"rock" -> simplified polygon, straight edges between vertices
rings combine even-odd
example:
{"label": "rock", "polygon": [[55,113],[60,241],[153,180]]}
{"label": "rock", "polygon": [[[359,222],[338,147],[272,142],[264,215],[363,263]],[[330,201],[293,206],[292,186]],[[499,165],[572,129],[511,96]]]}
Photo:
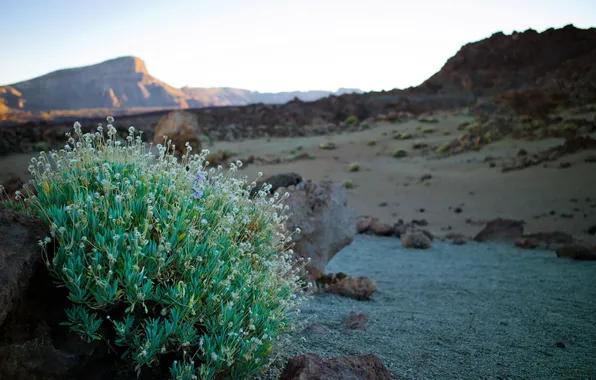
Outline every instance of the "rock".
{"label": "rock", "polygon": [[28,287],[31,278],[42,262],[38,241],[44,239],[48,234],[47,230],[40,220],[22,215],[2,207],[0,211],[0,326],[2,325],[6,317],[20,300]]}
{"label": "rock", "polygon": [[179,158],[186,153],[187,149],[184,143],[188,142],[192,148],[193,153],[199,154],[201,150],[201,142],[199,138],[200,131],[199,127],[198,120],[195,114],[185,111],[175,110],[168,113],[161,118],[156,125],[153,140],[154,145],[158,144],[165,145],[164,136],[172,140],[172,144],[175,145],[175,149],[174,154]]}
{"label": "rock", "polygon": [[423,175],[419,178],[420,183],[421,182],[428,181],[428,180],[432,179],[432,175],[430,174],[425,174]]}
{"label": "rock", "polygon": [[2,185],[2,186],[9,197],[13,197],[16,191],[21,189],[22,187],[23,182],[21,178],[15,174],[13,173],[9,173],[7,178]]}
{"label": "rock", "polygon": [[347,318],[345,322],[346,327],[349,329],[356,330],[366,330],[365,323],[368,319],[369,318],[368,314],[351,312]]}
{"label": "rock", "polygon": [[290,358],[279,380],[321,380],[325,379],[366,380],[391,380],[391,373],[381,362],[379,358],[373,354],[357,356],[337,356],[324,360],[312,352]]}
{"label": "rock", "polygon": [[513,241],[523,235],[523,226],[526,222],[519,220],[515,220],[498,218],[487,222],[485,226],[474,238],[475,241],[483,242],[490,241]]}
{"label": "rock", "polygon": [[390,236],[394,234],[394,227],[388,224],[376,221],[371,224],[369,230],[374,234],[378,236]]}
{"label": "rock", "polygon": [[273,175],[257,182],[256,186],[251,189],[250,193],[250,197],[254,197],[266,184],[272,185],[271,186],[270,194],[274,193],[277,189],[282,188],[288,188],[291,186],[295,186],[303,182],[303,178],[299,174],[292,172],[280,174]]}
{"label": "rock", "polygon": [[449,233],[444,236],[445,239],[451,240],[452,244],[457,245],[462,245],[466,243],[468,239],[465,235],[457,233]]}
{"label": "rock", "polygon": [[523,237],[519,237],[514,241],[514,245],[520,248],[525,249],[533,249],[537,248],[540,244],[540,241],[536,239],[532,238]]}
{"label": "rock", "polygon": [[357,233],[359,234],[367,232],[370,228],[372,224],[378,221],[378,218],[367,216],[363,216],[365,217],[359,217],[357,223]]}
{"label": "rock", "polygon": [[376,291],[376,282],[368,277],[356,277],[346,276],[339,280],[328,285],[326,289],[327,292],[359,300],[364,300],[369,299],[372,294]]}
{"label": "rock", "polygon": [[431,247],[431,239],[422,231],[418,230],[408,229],[405,233],[401,235],[402,245],[407,248],[423,249],[427,249]]}
{"label": "rock", "polygon": [[[326,265],[338,251],[352,242],[356,234],[356,218],[354,210],[347,204],[347,191],[343,185],[326,182],[319,184],[308,182],[299,184],[285,203],[289,208],[288,212],[290,216],[286,223],[286,230],[293,231],[300,227],[301,232],[293,236],[294,245],[293,249],[296,257],[306,259],[311,258],[309,265],[324,273]],[[287,189],[279,187],[278,192],[284,193]]]}
{"label": "rock", "polygon": [[582,244],[566,244],[556,249],[557,257],[566,257],[577,260],[596,260],[596,246],[592,245]]}
{"label": "rock", "polygon": [[549,232],[542,232],[531,234],[523,235],[523,238],[532,240],[537,241],[540,245],[544,245],[547,249],[548,248],[554,247],[566,244],[570,244],[574,242],[574,240],[572,236],[564,232],[556,231]]}

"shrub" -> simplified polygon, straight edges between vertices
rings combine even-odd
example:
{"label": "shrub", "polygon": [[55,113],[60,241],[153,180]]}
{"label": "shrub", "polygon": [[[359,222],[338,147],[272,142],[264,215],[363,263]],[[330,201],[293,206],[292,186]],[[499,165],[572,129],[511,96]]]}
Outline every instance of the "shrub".
{"label": "shrub", "polygon": [[336,145],[332,142],[328,141],[325,141],[319,145],[320,149],[329,150],[331,150],[336,149]]}
{"label": "shrub", "polygon": [[437,153],[445,153],[449,151],[451,144],[450,142],[445,142],[436,148],[435,151]]}
{"label": "shrub", "polygon": [[350,163],[348,167],[348,171],[352,172],[356,172],[360,170],[360,165],[357,163]]}
{"label": "shrub", "polygon": [[426,128],[421,131],[425,134],[431,134],[437,131],[435,130],[437,129],[431,128]]}
{"label": "shrub", "polygon": [[375,141],[377,140],[369,140],[367,143],[368,146],[375,146],[377,142]]}
{"label": "shrub", "polygon": [[395,158],[399,158],[406,157],[407,155],[407,151],[403,149],[398,149],[394,151],[392,155]]}
{"label": "shrub", "polygon": [[354,125],[358,123],[358,117],[354,115],[351,115],[346,118],[344,122],[347,125]]}
{"label": "shrub", "polygon": [[350,180],[345,180],[344,179],[343,184],[346,189],[350,189],[354,188],[354,185],[352,181]]}
{"label": "shrub", "polygon": [[[71,306],[66,312],[68,320],[65,324],[88,340],[108,339],[124,350],[123,356],[138,373],[142,367],[169,366],[171,377],[177,379],[206,378],[245,378],[253,376],[262,370],[276,337],[287,327],[292,312],[303,298],[296,293],[302,285],[297,264],[288,245],[292,238],[284,230],[284,196],[266,197],[268,187],[261,190],[256,198],[249,198],[249,189],[256,184],[235,177],[239,161],[225,174],[220,168],[206,170],[207,150],[195,155],[185,154],[180,163],[171,153],[171,144],[159,145],[157,158],[149,151],[131,126],[125,144],[118,144],[112,118],[108,118],[107,140],[100,125],[96,133],[83,134],[79,123],[75,123],[75,138],[70,137],[64,149],[35,157],[29,168],[37,194],[18,195],[14,206],[39,217],[48,225],[52,237],[39,242],[44,251],[44,260],[51,274],[68,289]],[[46,249],[51,240],[58,243],[52,258]]]}
{"label": "shrub", "polygon": [[399,140],[405,140],[410,139],[412,138],[411,134],[406,132],[402,132],[394,136],[394,139]]}
{"label": "shrub", "polygon": [[369,128],[369,124],[367,122],[363,121],[359,124],[359,129],[362,130],[370,129]]}

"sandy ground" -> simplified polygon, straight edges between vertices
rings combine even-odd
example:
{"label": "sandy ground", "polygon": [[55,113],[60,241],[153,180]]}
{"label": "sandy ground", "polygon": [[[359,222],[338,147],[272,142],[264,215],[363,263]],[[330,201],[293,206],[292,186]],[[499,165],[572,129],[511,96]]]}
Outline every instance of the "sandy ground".
{"label": "sandy ground", "polygon": [[[280,355],[272,367],[268,379],[276,379],[289,356],[312,352],[323,358],[340,355],[355,355],[376,354],[392,374],[392,378],[401,380],[486,379],[532,380],[537,379],[568,379],[587,380],[596,378],[596,262],[581,262],[557,258],[554,252],[541,250],[527,251],[506,245],[470,243],[460,247],[438,241],[431,249],[422,251],[403,248],[399,239],[364,236],[358,236],[354,242],[335,256],[326,268],[331,272],[341,271],[357,276],[370,276],[376,280],[378,290],[369,301],[359,301],[329,294],[313,296],[302,308],[299,320],[307,326],[314,322],[316,327],[299,329],[281,342]],[[365,331],[346,329],[345,318],[352,312],[368,314]]]}
{"label": "sandy ground", "polygon": [[[354,276],[369,276],[377,282],[378,290],[371,301],[358,301],[331,295],[315,296],[303,306],[300,320],[305,326],[316,321],[320,328],[297,331],[288,337],[269,376],[276,379],[288,356],[313,351],[323,356],[376,353],[397,379],[596,379],[596,276],[596,263],[560,259],[547,250],[523,251],[511,246],[470,243],[460,247],[436,241],[429,251],[403,249],[399,239],[358,236],[354,243],[337,254],[327,267],[328,272],[342,271]],[[583,163],[583,158],[593,152],[582,152],[562,159],[573,164],[569,169],[557,169],[557,163],[506,173],[483,162],[484,156],[511,158],[522,147],[531,153],[558,144],[560,139],[527,142],[505,139],[474,152],[437,160],[422,156],[411,147],[414,142],[421,141],[434,145],[458,136],[457,125],[472,118],[449,116],[437,123],[423,126],[437,129],[434,133],[410,140],[392,140],[392,130],[420,135],[417,121],[384,125],[368,130],[325,137],[261,140],[215,144],[210,150],[223,149],[238,153],[238,157],[283,155],[300,146],[303,152],[314,154],[316,159],[264,166],[248,165],[244,171],[251,179],[260,171],[267,175],[294,171],[311,180],[353,181],[355,187],[349,191],[349,202],[359,215],[373,215],[388,223],[403,220],[426,218],[430,232],[441,235],[451,226],[451,231],[472,235],[482,229],[482,221],[500,217],[526,220],[526,232],[560,230],[584,239],[596,240],[584,231],[596,222],[596,164]],[[31,154],[0,158],[0,182],[12,172],[25,177]],[[366,331],[347,331],[343,324],[350,311],[369,314]],[[407,149],[409,157],[397,159],[390,155],[397,148]],[[330,140],[338,146],[336,150],[321,150],[318,144]],[[360,172],[348,172],[349,163],[360,163]],[[423,174],[433,175],[427,185],[418,181]],[[556,347],[556,342],[564,342],[565,348]],[[455,207],[461,207],[462,213],[453,212]],[[572,218],[560,217],[571,213]]]}
{"label": "sandy ground", "polygon": [[[495,168],[489,168],[488,163],[483,161],[486,156],[504,159],[515,157],[519,148],[525,148],[530,153],[560,144],[561,138],[529,142],[507,138],[484,147],[479,151],[438,159],[423,156],[411,146],[416,142],[438,145],[462,134],[456,127],[463,121],[474,122],[471,117],[448,115],[440,116],[440,124],[422,124],[415,120],[399,124],[384,124],[368,130],[331,136],[244,141],[240,142],[219,142],[208,148],[212,151],[225,150],[237,153],[240,159],[252,155],[266,157],[288,155],[291,150],[301,146],[301,152],[314,154],[315,159],[268,165],[247,165],[243,172],[253,179],[260,170],[265,176],[292,171],[316,182],[325,179],[340,182],[351,180],[355,187],[349,191],[349,202],[358,215],[369,215],[379,217],[381,221],[392,224],[401,218],[407,221],[424,218],[429,222],[428,230],[440,236],[448,231],[473,235],[481,229],[484,221],[499,217],[526,220],[526,232],[564,231],[578,238],[596,241],[596,237],[586,234],[587,227],[596,224],[596,164],[586,163],[582,160],[595,151],[585,151],[560,159],[572,163],[571,168],[559,169],[557,160],[546,167],[538,166],[501,174],[499,165]],[[0,184],[12,172],[26,177],[31,153],[0,158]],[[415,137],[410,140],[392,140],[392,131],[407,132]],[[337,144],[337,150],[320,150],[319,145],[327,140]],[[397,159],[390,155],[397,148],[407,150],[410,156]],[[349,163],[358,163],[362,169],[358,172],[348,172]],[[426,185],[418,180],[423,174],[431,174],[432,178]],[[437,129],[433,134],[422,134],[420,127]],[[458,207],[462,209],[461,214],[452,211]],[[367,145],[372,139],[377,143],[373,146]]]}

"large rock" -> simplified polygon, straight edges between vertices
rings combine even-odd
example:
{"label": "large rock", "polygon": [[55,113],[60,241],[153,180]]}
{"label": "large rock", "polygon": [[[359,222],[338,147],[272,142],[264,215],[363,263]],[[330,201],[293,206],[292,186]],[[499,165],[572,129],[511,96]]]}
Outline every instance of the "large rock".
{"label": "large rock", "polygon": [[[338,251],[352,242],[356,234],[356,216],[354,210],[347,204],[347,191],[343,185],[326,182],[318,184],[307,182],[302,182],[292,191],[290,197],[285,204],[289,206],[289,212],[290,216],[286,223],[286,227],[290,232],[298,228],[302,231],[294,236],[294,251],[297,258],[311,259],[309,266],[309,272],[317,271],[324,274],[326,265]],[[288,189],[280,187],[277,191],[283,194]]]}
{"label": "large rock", "polygon": [[321,380],[325,379],[382,380],[391,380],[391,374],[376,355],[372,354],[357,356],[340,356],[334,357],[324,360],[317,355],[311,353],[290,358],[279,380]]}
{"label": "large rock", "polygon": [[165,145],[164,136],[172,140],[172,144],[176,146],[174,153],[179,159],[187,150],[185,145],[187,141],[192,148],[192,152],[197,154],[201,151],[200,130],[197,118],[194,114],[185,111],[175,110],[163,116],[156,125],[153,140],[154,145],[160,144]]}
{"label": "large rock", "polygon": [[28,286],[31,278],[38,266],[42,263],[40,249],[37,243],[47,235],[46,229],[39,220],[19,214],[6,208],[0,208],[0,327],[4,322],[7,316],[19,302]]}

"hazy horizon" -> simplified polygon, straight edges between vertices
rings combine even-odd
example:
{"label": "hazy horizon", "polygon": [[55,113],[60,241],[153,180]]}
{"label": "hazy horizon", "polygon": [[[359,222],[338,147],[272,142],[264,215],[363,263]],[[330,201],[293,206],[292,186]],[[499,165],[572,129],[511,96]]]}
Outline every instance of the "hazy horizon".
{"label": "hazy horizon", "polygon": [[579,0],[566,3],[554,1],[499,2],[455,1],[448,3],[430,1],[402,4],[391,0],[347,1],[330,0],[324,1],[308,0],[282,3],[271,0],[252,1],[248,4],[239,0],[159,2],[155,0],[105,1],[94,3],[66,0],[54,5],[37,0],[11,3],[0,0],[0,9],[5,17],[0,27],[4,56],[8,58],[0,61],[0,84],[6,85],[37,77],[59,69],[91,65],[121,56],[136,56],[144,61],[150,74],[174,87],[230,87],[262,92],[325,90],[334,92],[339,88],[357,88],[368,92],[416,86],[438,71],[463,45],[486,38],[498,31],[509,34],[535,28],[538,32],[571,24],[579,28],[594,27],[596,8],[588,1]]}

